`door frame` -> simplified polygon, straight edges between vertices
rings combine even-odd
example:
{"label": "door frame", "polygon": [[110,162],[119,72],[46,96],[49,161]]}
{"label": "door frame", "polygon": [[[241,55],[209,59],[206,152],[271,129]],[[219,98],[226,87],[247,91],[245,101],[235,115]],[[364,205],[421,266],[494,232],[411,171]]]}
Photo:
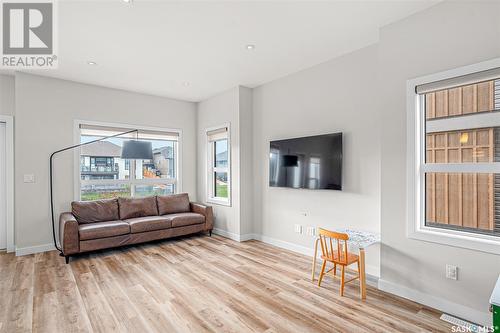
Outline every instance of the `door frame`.
{"label": "door frame", "polygon": [[15,252],[14,219],[14,120],[12,116],[0,115],[0,122],[5,123],[6,125],[6,163],[5,167],[6,173],[6,225],[7,247],[7,252]]}

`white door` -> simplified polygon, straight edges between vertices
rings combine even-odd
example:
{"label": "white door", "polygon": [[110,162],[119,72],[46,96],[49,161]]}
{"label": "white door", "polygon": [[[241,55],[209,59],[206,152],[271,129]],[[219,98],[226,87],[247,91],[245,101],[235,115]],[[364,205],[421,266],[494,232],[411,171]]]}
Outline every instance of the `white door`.
{"label": "white door", "polygon": [[0,249],[6,249],[6,237],[7,239],[6,230],[6,124],[1,122],[0,123]]}

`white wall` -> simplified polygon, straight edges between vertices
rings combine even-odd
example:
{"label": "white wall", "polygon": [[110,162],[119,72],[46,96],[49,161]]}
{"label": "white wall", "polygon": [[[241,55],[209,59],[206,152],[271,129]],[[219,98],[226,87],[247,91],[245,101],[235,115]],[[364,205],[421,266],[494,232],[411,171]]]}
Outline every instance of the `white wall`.
{"label": "white wall", "polygon": [[[194,199],[196,191],[196,104],[159,97],[140,94],[31,75],[18,73],[15,79],[16,104],[15,121],[15,156],[16,174],[15,178],[16,198],[16,246],[23,253],[23,248],[40,246],[39,250],[52,241],[49,207],[48,176],[49,154],[56,150],[73,144],[74,119],[182,129],[182,179],[183,191],[188,192]],[[55,175],[56,211],[68,210],[73,196],[73,154],[69,152],[55,159]],[[36,182],[32,184],[23,183],[23,174],[35,174]]]}
{"label": "white wall", "polygon": [[[312,249],[314,237],[294,233],[294,224],[328,228],[349,227],[380,232],[380,121],[376,106],[377,46],[371,46],[356,52],[255,88],[253,94],[254,122],[253,120],[255,186],[254,190],[255,210],[255,232],[264,237]],[[268,187],[269,157],[269,144],[270,140],[337,132],[344,132],[343,191],[272,188]],[[379,275],[379,246],[367,249],[367,273]]]}
{"label": "white wall", "polygon": [[239,118],[240,140],[240,191],[240,233],[244,238],[248,238],[254,231],[254,208],[253,191],[254,187],[253,162],[253,109],[252,100],[253,94],[252,89],[244,87],[239,87]]}
{"label": "white wall", "polygon": [[[255,211],[254,232],[270,239],[282,240],[292,247],[312,248],[312,239],[293,233],[293,224],[333,227],[346,225],[375,231],[380,228],[382,234],[380,287],[467,319],[486,324],[490,322],[491,315],[488,311],[489,296],[500,272],[500,256],[409,239],[406,235],[406,80],[416,77],[493,58],[500,56],[500,25],[496,17],[500,10],[500,2],[478,2],[445,2],[381,29],[380,40],[378,44],[256,88],[253,93],[254,173],[256,184],[254,188]],[[344,131],[344,190],[339,192],[268,188],[268,165],[269,141],[274,139],[330,132]],[[445,264],[453,264],[459,266],[459,281],[445,280]],[[368,270],[373,273],[378,265],[377,249],[368,250]]]}
{"label": "white wall", "polygon": [[15,111],[15,81],[14,76],[0,75],[0,115],[6,115],[13,116]]}
{"label": "white wall", "polygon": [[231,191],[231,206],[212,204],[215,216],[214,228],[221,230],[236,238],[240,233],[240,155],[239,102],[239,86],[229,90],[202,102],[198,103],[197,118],[197,133],[198,153],[197,178],[198,200],[202,202],[207,202],[207,152],[206,129],[228,124],[230,124]]}
{"label": "white wall", "polygon": [[[368,273],[377,274],[380,262],[381,287],[471,320],[485,323],[489,321],[488,298],[500,271],[500,256],[409,239],[406,235],[406,80],[415,77],[489,59],[500,56],[499,2],[454,2],[448,1],[381,29],[379,43],[251,90],[237,87],[200,103],[195,116],[195,104],[23,74],[16,75],[16,222],[18,247],[40,245],[51,243],[48,192],[48,154],[73,142],[73,118],[181,128],[184,136],[183,157],[183,189],[202,201],[206,200],[206,153],[205,128],[231,122],[233,195],[232,207],[216,206],[216,227],[228,233],[241,236],[251,233],[310,250],[313,239],[293,232],[294,224],[332,228],[345,226],[382,232],[383,247],[369,249],[367,255]],[[269,140],[340,131],[344,133],[343,191],[321,191],[268,188]],[[59,161],[57,171],[58,209],[67,209],[72,197],[73,166],[71,157]],[[448,263],[459,266],[459,281],[445,280],[444,266]],[[13,97],[13,78],[1,77],[1,92]],[[0,113],[14,114],[13,102],[5,103],[2,97]],[[34,173],[37,178],[36,184],[23,184],[23,173]]]}
{"label": "white wall", "polygon": [[[412,78],[494,58],[500,56],[500,24],[498,18],[500,11],[500,2],[457,2],[442,3],[415,15],[381,29],[379,48],[380,70],[380,94],[378,98],[383,123],[381,141],[382,152],[381,195],[382,200],[381,213],[383,246],[381,250],[381,286],[400,293],[476,322],[490,322],[491,315],[488,311],[488,301],[495,282],[500,272],[500,256],[415,240],[410,240],[406,236],[406,80]],[[459,281],[445,279],[445,264],[453,264],[459,266]]]}
{"label": "white wall", "polygon": [[206,130],[215,127],[230,123],[231,175],[231,206],[212,204],[215,215],[214,229],[220,233],[238,240],[247,238],[253,229],[253,207],[252,150],[252,90],[245,87],[236,87],[199,103],[197,115],[198,150],[198,201],[207,202],[207,153]]}

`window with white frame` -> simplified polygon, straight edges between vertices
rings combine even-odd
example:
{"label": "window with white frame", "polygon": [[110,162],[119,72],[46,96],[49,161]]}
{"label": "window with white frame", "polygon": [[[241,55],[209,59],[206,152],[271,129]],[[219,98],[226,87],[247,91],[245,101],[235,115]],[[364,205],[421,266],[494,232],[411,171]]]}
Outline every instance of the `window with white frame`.
{"label": "window with white frame", "polygon": [[[118,197],[140,197],[172,194],[178,191],[178,156],[179,132],[170,131],[139,129],[138,133],[133,133],[93,143],[80,147],[80,164],[79,168],[80,190],[80,200],[93,200]],[[123,142],[129,140],[151,141],[153,149],[153,160],[125,160],[120,158]],[[79,131],[80,143],[84,143],[125,132],[130,131],[130,128],[124,128],[83,124],[79,124]]]}
{"label": "window with white frame", "polygon": [[500,231],[500,68],[491,68],[475,72],[469,68],[460,69],[410,81],[408,88],[414,99],[409,100],[409,131],[410,163],[410,183],[408,197],[412,201],[409,206],[410,234],[425,233],[450,237],[457,237],[463,239],[454,241],[452,245],[467,247],[465,239],[495,241],[499,241]]}
{"label": "window with white frame", "polygon": [[230,173],[230,152],[229,129],[228,125],[207,131],[207,141],[208,145],[207,150],[208,175],[207,180],[207,199],[209,202],[230,205],[230,192],[231,188]]}

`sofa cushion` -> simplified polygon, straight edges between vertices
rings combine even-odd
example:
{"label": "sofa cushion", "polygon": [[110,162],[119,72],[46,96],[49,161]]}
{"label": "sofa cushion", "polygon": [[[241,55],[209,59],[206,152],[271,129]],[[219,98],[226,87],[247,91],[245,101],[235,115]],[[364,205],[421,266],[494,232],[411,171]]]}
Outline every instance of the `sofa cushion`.
{"label": "sofa cushion", "polygon": [[190,205],[189,198],[187,193],[183,193],[181,194],[177,194],[165,196],[157,196],[157,199],[159,215],[173,214],[175,213],[190,212]]}
{"label": "sofa cushion", "polygon": [[157,216],[158,212],[156,200],[156,197],[148,197],[144,198],[118,198],[119,207],[119,211],[120,219],[122,220],[139,217],[150,216]]}
{"label": "sofa cushion", "polygon": [[84,201],[78,201],[72,202],[72,213],[80,224],[108,221],[119,220],[119,214],[118,199],[110,199],[108,200]]}
{"label": "sofa cushion", "polygon": [[203,215],[195,213],[178,213],[174,214],[170,214],[166,216],[172,221],[172,227],[179,227],[197,224],[204,223],[205,223],[205,218]]}
{"label": "sofa cushion", "polygon": [[141,217],[129,219],[125,220],[124,222],[128,223],[130,226],[131,233],[137,233],[158,230],[171,228],[172,224],[170,218],[163,216],[149,216],[145,217]]}
{"label": "sofa cushion", "polygon": [[112,221],[91,223],[79,225],[79,232],[80,240],[86,240],[103,238],[122,235],[130,233],[130,227],[128,223],[118,220]]}

